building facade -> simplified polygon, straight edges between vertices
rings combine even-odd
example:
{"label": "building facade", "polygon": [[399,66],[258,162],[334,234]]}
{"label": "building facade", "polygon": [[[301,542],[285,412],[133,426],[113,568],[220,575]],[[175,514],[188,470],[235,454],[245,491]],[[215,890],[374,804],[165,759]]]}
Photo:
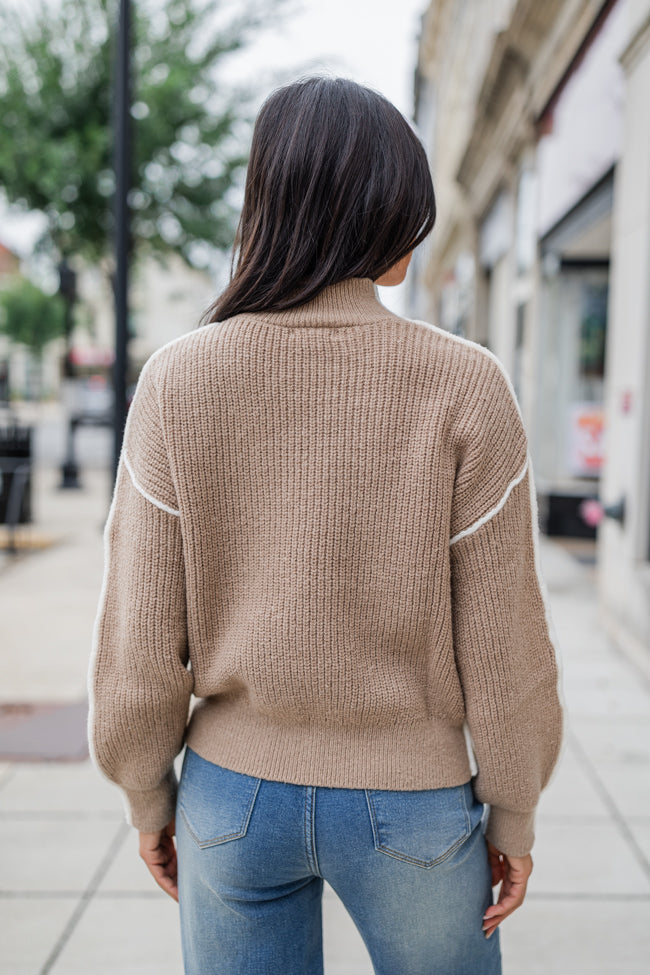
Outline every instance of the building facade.
{"label": "building facade", "polygon": [[[201,315],[214,298],[215,286],[208,272],[191,269],[180,257],[170,254],[163,261],[150,256],[138,261],[131,270],[130,307],[129,382],[134,382],[145,360],[160,346],[197,326]],[[77,374],[87,376],[93,373],[103,374],[107,395],[110,391],[110,370],[113,362],[115,321],[114,300],[107,274],[98,267],[80,266],[76,274],[76,291],[78,299],[71,338],[70,359]],[[53,340],[45,347],[37,383],[35,379],[33,358],[25,347],[10,343],[6,336],[0,335],[0,376],[7,375],[11,396],[15,399],[32,399],[36,394],[48,399],[83,397],[83,386],[72,392],[66,388],[63,365],[66,350],[64,338]],[[29,257],[23,261],[0,243],[0,288],[9,287],[29,272]],[[71,404],[69,409],[78,409],[84,404]]]}
{"label": "building facade", "polygon": [[479,0],[435,0],[424,15],[416,76],[415,118],[430,155],[440,215],[429,243],[416,254],[409,312],[488,346],[501,360],[512,378],[529,431],[542,528],[550,534],[597,537],[598,575],[604,620],[614,632],[650,649],[650,111],[650,0],[501,0],[487,5]]}

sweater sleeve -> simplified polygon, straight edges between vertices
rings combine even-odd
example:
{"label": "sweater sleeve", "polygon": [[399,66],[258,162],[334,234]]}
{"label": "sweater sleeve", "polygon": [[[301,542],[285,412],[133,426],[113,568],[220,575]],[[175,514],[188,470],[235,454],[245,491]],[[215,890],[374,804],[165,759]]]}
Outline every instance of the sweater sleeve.
{"label": "sweater sleeve", "polygon": [[466,723],[472,739],[478,770],[474,783],[476,798],[490,805],[486,838],[504,853],[521,857],[531,850],[534,840],[534,815],[540,792],[548,781],[559,754],[563,720],[558,687],[558,669],[550,613],[539,566],[537,509],[528,443],[516,399],[500,366],[491,360],[487,378],[475,395],[474,407],[462,433],[452,509],[450,551],[454,648],[465,701]]}
{"label": "sweater sleeve", "polygon": [[105,563],[103,585],[94,627],[92,656],[88,676],[89,711],[88,734],[90,755],[97,769],[123,791],[127,822],[139,830],[152,833],[164,827],[174,816],[177,781],[173,763],[182,747],[193,683],[188,663],[185,586],[181,522],[160,416],[156,384],[156,356],[149,360],[142,371],[128,415],[112,502],[104,533]]}

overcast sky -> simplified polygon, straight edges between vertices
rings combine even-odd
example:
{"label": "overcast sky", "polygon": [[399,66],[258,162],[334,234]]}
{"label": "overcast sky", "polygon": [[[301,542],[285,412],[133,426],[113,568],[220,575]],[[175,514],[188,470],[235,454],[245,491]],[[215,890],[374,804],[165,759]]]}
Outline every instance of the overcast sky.
{"label": "overcast sky", "polygon": [[275,32],[267,31],[241,60],[242,64],[250,63],[263,69],[269,67],[291,69],[293,65],[309,63],[311,67],[345,75],[381,91],[410,118],[413,105],[413,80],[421,15],[428,5],[427,0],[288,0],[291,9],[298,12],[286,18],[283,26]]}
{"label": "overcast sky", "polygon": [[[313,70],[345,75],[382,92],[410,119],[413,106],[413,80],[421,15],[428,5],[428,0],[287,0],[288,10],[292,10],[278,29],[266,30],[248,50],[232,58],[230,68],[233,75],[266,77],[279,70],[297,76]],[[28,219],[9,220],[2,214],[0,228],[0,240],[22,253],[29,249],[36,224]],[[382,299],[391,298],[400,301],[398,289],[382,289]]]}

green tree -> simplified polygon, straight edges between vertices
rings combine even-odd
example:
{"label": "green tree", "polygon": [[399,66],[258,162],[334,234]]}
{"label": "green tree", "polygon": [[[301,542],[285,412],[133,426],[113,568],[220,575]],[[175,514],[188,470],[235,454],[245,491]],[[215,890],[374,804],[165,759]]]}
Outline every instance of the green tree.
{"label": "green tree", "polygon": [[66,319],[65,304],[58,295],[48,295],[27,279],[21,279],[15,284],[0,293],[0,333],[6,335],[11,342],[26,346],[33,358],[36,369],[38,392],[40,396],[40,380],[44,348],[49,342],[64,335]]}
{"label": "green tree", "polygon": [[[268,0],[242,0],[235,12],[217,0],[133,0],[133,188],[130,195],[133,245],[158,253],[177,251],[192,266],[204,266],[211,248],[227,248],[232,242],[236,211],[229,197],[245,168],[251,89],[224,85],[217,70],[229,55],[246,45],[260,27],[268,25],[282,4]],[[117,0],[38,0],[37,6],[3,4],[0,17],[0,184],[9,203],[45,213],[48,225],[41,244],[55,260],[76,255],[95,264],[111,253],[113,185],[111,115]]]}

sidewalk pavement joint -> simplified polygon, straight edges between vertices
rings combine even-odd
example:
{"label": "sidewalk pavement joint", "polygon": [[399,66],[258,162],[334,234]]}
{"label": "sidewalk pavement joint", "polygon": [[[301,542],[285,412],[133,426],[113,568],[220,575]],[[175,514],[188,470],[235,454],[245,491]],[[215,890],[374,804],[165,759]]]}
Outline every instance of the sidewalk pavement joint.
{"label": "sidewalk pavement joint", "polygon": [[128,824],[124,821],[119,826],[110,844],[108,849],[79,900],[69,920],[65,926],[38,975],[48,975],[74,931],[118,852],[130,831]]}
{"label": "sidewalk pavement joint", "polygon": [[650,881],[650,861],[641,848],[620,811],[614,799],[602,780],[597,771],[572,731],[568,728],[567,733],[570,746],[579,758],[585,770],[603,801],[609,810],[610,814],[638,862]]}

